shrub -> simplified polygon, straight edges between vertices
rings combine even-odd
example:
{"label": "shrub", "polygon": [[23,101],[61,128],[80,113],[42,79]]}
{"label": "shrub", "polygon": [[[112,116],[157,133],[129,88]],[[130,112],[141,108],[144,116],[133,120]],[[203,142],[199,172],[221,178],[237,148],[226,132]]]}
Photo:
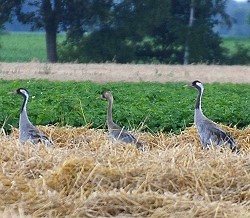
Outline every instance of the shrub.
{"label": "shrub", "polygon": [[232,53],[232,54],[229,59],[230,59],[230,61],[229,63],[233,65],[243,65],[250,64],[250,47],[247,47],[241,44],[237,43],[238,44],[235,44],[236,51]]}

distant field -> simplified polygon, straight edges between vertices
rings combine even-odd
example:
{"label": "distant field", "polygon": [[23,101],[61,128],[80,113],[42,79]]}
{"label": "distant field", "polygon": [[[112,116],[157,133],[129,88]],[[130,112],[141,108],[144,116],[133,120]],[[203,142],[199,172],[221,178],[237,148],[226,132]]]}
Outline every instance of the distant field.
{"label": "distant field", "polygon": [[238,44],[243,45],[245,47],[249,47],[250,45],[250,38],[238,38],[227,37],[223,38],[223,46],[226,48],[228,48],[230,52],[235,52]]}
{"label": "distant field", "polygon": [[[0,62],[29,62],[33,60],[38,60],[41,62],[46,62],[46,50],[45,37],[44,33],[38,32],[11,32],[1,35],[0,36],[0,46],[1,44],[0,53]],[[236,49],[235,44],[238,43],[249,46],[250,42],[250,39],[246,38],[223,38],[223,45],[228,48],[230,52],[234,52]],[[62,42],[66,36],[62,34],[58,34],[58,42]]]}
{"label": "distant field", "polygon": [[[36,60],[38,60],[41,62],[45,62],[46,60],[46,48],[45,37],[44,33],[36,32],[11,32],[9,33],[4,33],[4,34],[0,36],[0,46],[1,44],[0,53],[0,61],[3,62],[28,62]],[[64,35],[59,33],[58,38],[58,42],[60,42],[64,39]]]}

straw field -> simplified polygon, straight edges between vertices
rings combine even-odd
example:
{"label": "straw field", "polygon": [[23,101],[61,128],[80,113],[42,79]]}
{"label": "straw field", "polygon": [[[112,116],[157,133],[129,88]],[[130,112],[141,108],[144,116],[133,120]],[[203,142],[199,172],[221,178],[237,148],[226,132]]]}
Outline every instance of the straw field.
{"label": "straw field", "polygon": [[110,140],[105,130],[91,128],[87,126],[79,128],[50,126],[46,127],[37,127],[53,138],[55,143],[54,147],[47,147],[43,145],[33,145],[28,143],[20,145],[18,139],[18,129],[13,129],[10,135],[1,134],[0,139],[0,160],[1,164],[0,181],[0,201],[1,217],[152,217],[156,218],[165,217],[250,217],[250,163],[249,159],[250,127],[241,130],[224,126],[235,138],[242,150],[239,154],[233,153],[228,149],[220,149],[202,150],[195,127],[188,128],[179,135],[160,133],[154,134],[132,131],[137,137],[147,145],[147,150],[143,152],[137,150],[133,144],[124,144],[120,142]]}
{"label": "straw field", "polygon": [[[187,218],[192,217],[207,217],[250,218],[250,126],[244,129],[240,129],[223,126],[235,139],[241,148],[240,154],[233,153],[228,149],[219,149],[203,150],[194,126],[187,128],[179,134],[157,132],[153,134],[148,132],[132,131],[147,147],[145,152],[138,151],[133,144],[124,144],[120,142],[110,140],[105,130],[92,128],[88,126],[82,127],[37,126],[55,141],[54,147],[47,147],[41,144],[35,146],[29,143],[20,146],[18,138],[18,129],[13,128],[11,134],[6,135],[3,130],[0,136],[0,161],[1,165],[0,176],[0,217],[138,217],[150,217],[154,218],[169,217]],[[196,79],[209,83],[216,82],[250,83],[249,67],[243,66],[205,66],[201,65],[179,66],[156,65],[82,64],[0,63],[0,79],[6,80],[27,79],[69,80],[84,81],[88,80],[102,83],[124,81],[130,82],[151,81],[158,82],[175,81],[190,82]]]}

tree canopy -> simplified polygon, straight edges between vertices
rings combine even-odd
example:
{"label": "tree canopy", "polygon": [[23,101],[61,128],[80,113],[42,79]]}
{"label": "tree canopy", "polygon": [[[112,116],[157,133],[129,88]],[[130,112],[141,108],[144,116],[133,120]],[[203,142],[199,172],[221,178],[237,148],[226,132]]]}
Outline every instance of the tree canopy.
{"label": "tree canopy", "polygon": [[[134,0],[76,0],[72,1],[68,0],[20,0],[18,1],[7,1],[15,4],[11,8],[18,6],[17,14],[20,21],[24,23],[31,23],[33,29],[42,28],[46,31],[46,38],[49,61],[53,62],[57,62],[57,48],[59,49],[59,61],[66,61],[91,62],[99,62],[114,61],[122,63],[131,62],[141,63],[148,62],[179,64],[184,62],[184,57],[185,49],[188,48],[189,54],[189,63],[196,63],[200,62],[211,63],[223,63],[224,51],[221,46],[221,38],[214,30],[215,26],[222,22],[230,26],[230,17],[225,11],[227,0],[168,0],[164,1],[160,0],[146,0],[142,1]],[[56,34],[61,31],[65,31],[67,35],[66,41],[58,47],[56,41]],[[30,11],[22,11],[22,4],[30,5]],[[190,16],[190,4],[192,9],[193,23],[189,26]],[[11,16],[11,11],[8,15],[4,15],[5,20]]]}
{"label": "tree canopy", "polygon": [[3,29],[4,27],[4,23],[8,21],[11,21],[12,16],[15,14],[14,12],[16,8],[20,6],[21,3],[22,5],[22,0],[0,0],[0,29]]}
{"label": "tree canopy", "polygon": [[218,0],[214,1],[206,0],[193,0],[194,20],[192,27],[189,26],[191,0],[186,1],[178,0],[170,0],[166,1],[156,0],[147,0],[143,1],[133,0],[123,0],[113,2],[112,8],[107,7],[105,11],[107,13],[105,25],[99,26],[100,28],[90,29],[89,34],[77,41],[77,44],[73,45],[67,41],[61,48],[62,61],[66,57],[68,61],[76,59],[81,62],[87,62],[91,61],[96,62],[115,61],[123,63],[130,62],[148,62],[169,63],[173,64],[178,63],[183,63],[185,46],[189,46],[189,63],[203,62],[208,63],[222,63],[224,51],[221,46],[221,39],[219,35],[214,32],[214,28],[217,24],[222,23],[230,25],[231,20],[229,15],[225,13],[226,0]]}

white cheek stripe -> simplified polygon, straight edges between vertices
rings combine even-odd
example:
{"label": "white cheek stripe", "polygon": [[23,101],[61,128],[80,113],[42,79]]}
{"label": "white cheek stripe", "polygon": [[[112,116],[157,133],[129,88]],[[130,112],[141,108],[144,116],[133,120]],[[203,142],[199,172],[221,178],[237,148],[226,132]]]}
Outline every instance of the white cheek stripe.
{"label": "white cheek stripe", "polygon": [[26,91],[22,89],[20,89],[20,93],[21,92],[24,94],[26,94]]}
{"label": "white cheek stripe", "polygon": [[19,91],[22,93],[27,97],[28,95],[27,91],[26,91],[22,89]]}

